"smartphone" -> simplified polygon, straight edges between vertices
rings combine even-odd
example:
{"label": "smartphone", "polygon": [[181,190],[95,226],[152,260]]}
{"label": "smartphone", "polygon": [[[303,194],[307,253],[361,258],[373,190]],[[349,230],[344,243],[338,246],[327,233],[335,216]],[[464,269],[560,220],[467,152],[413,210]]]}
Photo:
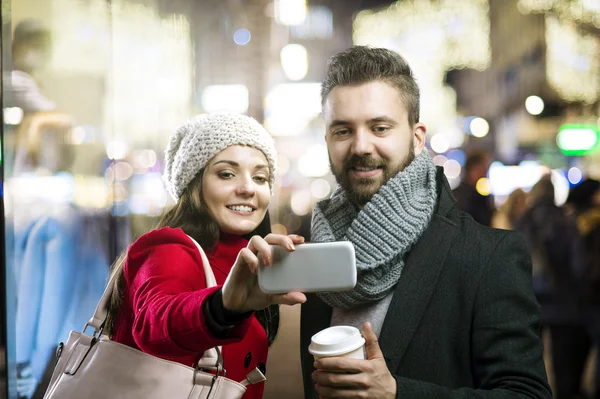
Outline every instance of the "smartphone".
{"label": "smartphone", "polygon": [[344,241],[339,242],[317,243],[311,243],[296,245],[296,251],[289,252],[280,246],[272,245],[272,265],[268,267],[261,263],[259,256],[258,280],[260,289],[265,293],[278,294],[296,291],[305,292],[338,291],[351,290],[356,285],[357,273],[354,247],[350,242]]}

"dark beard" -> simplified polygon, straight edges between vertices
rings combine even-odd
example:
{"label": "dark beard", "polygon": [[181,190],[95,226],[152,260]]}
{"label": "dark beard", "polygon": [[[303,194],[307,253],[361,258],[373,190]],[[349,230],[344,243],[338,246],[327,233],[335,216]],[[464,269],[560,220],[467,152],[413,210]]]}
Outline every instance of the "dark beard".
{"label": "dark beard", "polygon": [[[405,158],[396,168],[390,169],[388,162],[384,159],[377,159],[369,155],[362,156],[354,155],[345,160],[341,171],[335,170],[330,160],[330,168],[338,184],[345,190],[350,201],[360,207],[365,206],[379,190],[390,179],[406,168],[415,158],[414,148],[411,141],[408,153]],[[356,167],[376,167],[382,169],[382,176],[377,178],[365,178],[354,180],[350,177],[351,170]]]}

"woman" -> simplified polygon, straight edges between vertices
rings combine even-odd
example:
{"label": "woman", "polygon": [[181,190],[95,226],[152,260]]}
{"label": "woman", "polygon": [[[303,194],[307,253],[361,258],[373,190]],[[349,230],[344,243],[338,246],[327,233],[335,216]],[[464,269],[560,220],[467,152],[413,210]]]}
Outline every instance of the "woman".
{"label": "woman", "polygon": [[[306,301],[304,294],[270,295],[262,293],[258,287],[256,273],[259,255],[265,264],[270,264],[270,244],[281,245],[289,251],[304,241],[302,237],[269,234],[263,239],[258,235],[270,229],[267,212],[276,171],[276,154],[272,138],[264,128],[253,119],[242,115],[215,114],[198,116],[181,126],[171,138],[167,149],[164,177],[168,190],[177,202],[174,208],[164,215],[156,229],[144,235],[131,245],[127,253],[112,272],[121,274],[112,299],[108,325],[112,339],[158,357],[193,366],[206,350],[221,345],[228,378],[241,382],[254,367],[265,368],[268,346],[276,332],[278,320],[272,316],[272,304],[296,304]],[[206,252],[218,286],[207,289],[201,255],[192,239],[198,242]],[[244,398],[262,398],[264,383],[249,386]]]}

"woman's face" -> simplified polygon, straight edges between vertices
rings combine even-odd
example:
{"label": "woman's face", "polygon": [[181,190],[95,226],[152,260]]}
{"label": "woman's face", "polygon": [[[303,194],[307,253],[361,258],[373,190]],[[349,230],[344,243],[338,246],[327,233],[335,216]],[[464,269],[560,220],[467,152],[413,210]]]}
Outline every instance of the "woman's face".
{"label": "woman's face", "polygon": [[257,228],[264,218],[270,201],[269,171],[267,159],[260,150],[251,147],[235,145],[226,148],[212,158],[206,166],[202,180],[202,191],[205,204],[218,225],[221,231],[238,235],[248,234]]}

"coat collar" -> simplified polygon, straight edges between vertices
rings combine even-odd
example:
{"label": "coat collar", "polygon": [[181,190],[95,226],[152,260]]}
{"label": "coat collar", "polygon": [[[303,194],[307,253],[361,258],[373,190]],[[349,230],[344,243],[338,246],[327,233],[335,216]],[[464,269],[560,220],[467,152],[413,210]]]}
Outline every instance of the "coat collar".
{"label": "coat collar", "polygon": [[456,203],[442,169],[438,168],[437,174],[438,190],[438,204],[429,226],[410,252],[405,264],[402,275],[396,287],[394,295],[386,316],[379,339],[380,345],[389,369],[395,372],[417,328],[432,295],[435,290],[440,273],[444,266],[447,253],[450,248],[454,236],[453,231],[457,225],[455,210]]}
{"label": "coat collar", "polygon": [[[410,252],[406,261],[402,275],[398,283],[381,331],[379,342],[389,369],[395,372],[414,334],[427,305],[435,289],[439,275],[444,265],[446,256],[452,242],[453,232],[457,225],[456,202],[442,168],[438,167],[436,177],[438,189],[438,202],[429,226]],[[314,294],[307,294],[308,301],[302,305],[301,324],[301,344],[303,348],[308,348],[311,336],[330,325],[332,310]]]}

